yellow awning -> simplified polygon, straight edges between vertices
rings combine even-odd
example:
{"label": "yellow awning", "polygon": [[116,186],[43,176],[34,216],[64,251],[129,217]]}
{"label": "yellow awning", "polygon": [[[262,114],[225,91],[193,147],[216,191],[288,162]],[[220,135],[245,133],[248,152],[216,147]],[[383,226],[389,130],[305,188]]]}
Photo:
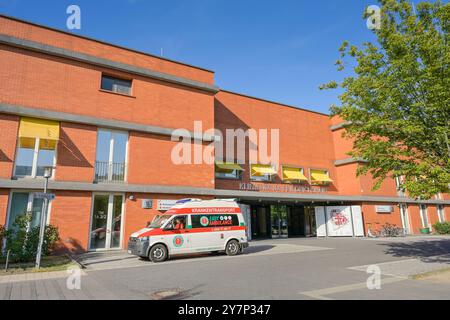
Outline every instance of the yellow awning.
{"label": "yellow awning", "polygon": [[216,163],[216,170],[220,172],[230,173],[234,171],[244,171],[244,170],[239,164],[231,163]]}
{"label": "yellow awning", "polygon": [[277,174],[277,172],[272,166],[268,165],[262,165],[256,164],[251,166],[252,174],[254,176],[274,175]]}
{"label": "yellow awning", "polygon": [[19,133],[19,137],[24,138],[39,138],[45,140],[59,140],[59,122],[47,120],[30,118],[21,118],[20,125]]}
{"label": "yellow awning", "polygon": [[36,138],[40,138],[40,149],[48,150],[52,150],[56,148],[57,141],[59,140],[59,122],[55,121],[40,119],[22,117],[20,123],[19,131],[19,135],[20,147],[25,148],[34,149],[35,145]]}
{"label": "yellow awning", "polygon": [[311,177],[313,182],[318,182],[329,183],[333,182],[333,181],[328,175],[326,171],[314,170],[312,170],[311,173]]}
{"label": "yellow awning", "polygon": [[308,180],[306,176],[303,174],[301,169],[297,168],[292,168],[287,167],[283,168],[283,179],[286,180],[297,180],[306,181]]}

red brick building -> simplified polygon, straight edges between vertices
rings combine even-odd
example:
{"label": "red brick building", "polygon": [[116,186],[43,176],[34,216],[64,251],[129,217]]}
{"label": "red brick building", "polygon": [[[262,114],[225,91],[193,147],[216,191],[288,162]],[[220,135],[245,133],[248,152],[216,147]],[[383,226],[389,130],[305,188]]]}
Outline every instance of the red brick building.
{"label": "red brick building", "polygon": [[[327,115],[222,90],[214,85],[214,72],[204,69],[0,15],[0,225],[11,226],[16,216],[29,212],[33,214],[32,224],[38,224],[43,200],[35,197],[34,192],[42,192],[44,167],[55,167],[48,187],[56,196],[48,210],[48,222],[59,227],[62,247],[80,251],[124,248],[131,233],[141,228],[177,200],[183,198],[237,198],[243,206],[253,238],[300,236],[339,236],[347,233],[333,233],[327,223],[336,208],[350,208],[352,235],[365,235],[369,227],[375,228],[387,222],[403,227],[410,234],[419,233],[421,228],[446,220],[446,208],[450,203],[449,195],[439,195],[434,200],[418,202],[398,192],[394,179],[385,182],[378,191],[372,191],[372,178],[356,176],[356,169],[363,161],[348,158],[346,154],[353,145],[341,137],[343,123]],[[223,163],[175,164],[170,156],[180,141],[173,141],[172,134],[178,128],[185,129],[185,135],[195,137],[185,146],[205,152],[217,137],[204,131],[215,128],[224,132],[228,129],[278,129],[280,145],[279,166],[272,167],[246,161],[241,165]],[[195,128],[195,123],[201,121],[203,130],[199,135]]]}

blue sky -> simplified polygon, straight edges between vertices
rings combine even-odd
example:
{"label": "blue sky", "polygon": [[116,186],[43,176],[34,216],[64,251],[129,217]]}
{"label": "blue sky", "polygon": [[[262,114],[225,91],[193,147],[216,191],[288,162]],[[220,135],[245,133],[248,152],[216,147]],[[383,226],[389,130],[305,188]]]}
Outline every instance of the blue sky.
{"label": "blue sky", "polygon": [[283,0],[279,1],[245,0],[167,0],[163,1],[143,0],[67,0],[50,1],[0,0],[0,12],[9,15],[60,29],[66,29],[66,8],[71,4],[80,5],[82,12],[82,28],[74,33],[159,55],[162,47],[165,57],[216,71],[216,84],[221,88],[326,113],[332,103],[338,103],[337,92],[325,92],[318,90],[319,85],[328,81],[341,79],[342,75],[336,71],[334,63],[338,57],[338,48],[344,39],[356,44],[375,40],[362,17],[366,5],[377,4],[376,0]]}

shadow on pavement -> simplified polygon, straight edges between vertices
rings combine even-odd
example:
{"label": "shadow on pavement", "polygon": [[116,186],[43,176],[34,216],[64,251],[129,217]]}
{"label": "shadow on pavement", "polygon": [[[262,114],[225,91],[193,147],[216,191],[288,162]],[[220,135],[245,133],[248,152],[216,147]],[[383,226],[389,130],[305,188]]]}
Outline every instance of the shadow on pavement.
{"label": "shadow on pavement", "polygon": [[[222,256],[226,255],[225,252],[217,252],[215,253],[207,253],[189,254],[177,256],[172,257],[170,260],[181,260],[193,258],[198,258],[216,256]],[[255,246],[251,246],[248,248],[244,249],[244,251],[243,255],[245,255],[257,253],[266,251],[274,248],[276,246],[270,245],[259,245]]]}
{"label": "shadow on pavement", "polygon": [[430,263],[435,262],[445,263],[450,264],[450,239],[448,240],[425,241],[415,242],[401,242],[395,243],[395,242],[379,244],[383,246],[386,246],[385,253],[391,255],[395,257],[408,257],[420,259],[421,261]]}

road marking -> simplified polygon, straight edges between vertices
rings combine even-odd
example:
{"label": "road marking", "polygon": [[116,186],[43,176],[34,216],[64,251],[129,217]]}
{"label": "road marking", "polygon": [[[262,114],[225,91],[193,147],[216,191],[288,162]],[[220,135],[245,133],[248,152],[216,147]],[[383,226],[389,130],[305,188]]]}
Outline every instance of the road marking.
{"label": "road marking", "polygon": [[419,274],[432,271],[443,269],[448,267],[448,262],[450,258],[450,254],[442,254],[444,255],[430,256],[431,257],[414,258],[392,261],[383,262],[351,267],[347,268],[349,270],[366,272],[368,267],[374,265],[380,267],[382,274],[387,276],[400,277],[410,277]]}
{"label": "road marking", "polygon": [[[365,282],[359,283],[339,286],[310,291],[300,292],[298,293],[318,300],[336,300],[326,296],[328,295],[345,292],[362,289],[366,289],[368,290],[366,281]],[[382,285],[388,284],[395,283],[407,280],[409,278],[401,277],[393,277],[391,278],[386,278],[382,279]]]}

